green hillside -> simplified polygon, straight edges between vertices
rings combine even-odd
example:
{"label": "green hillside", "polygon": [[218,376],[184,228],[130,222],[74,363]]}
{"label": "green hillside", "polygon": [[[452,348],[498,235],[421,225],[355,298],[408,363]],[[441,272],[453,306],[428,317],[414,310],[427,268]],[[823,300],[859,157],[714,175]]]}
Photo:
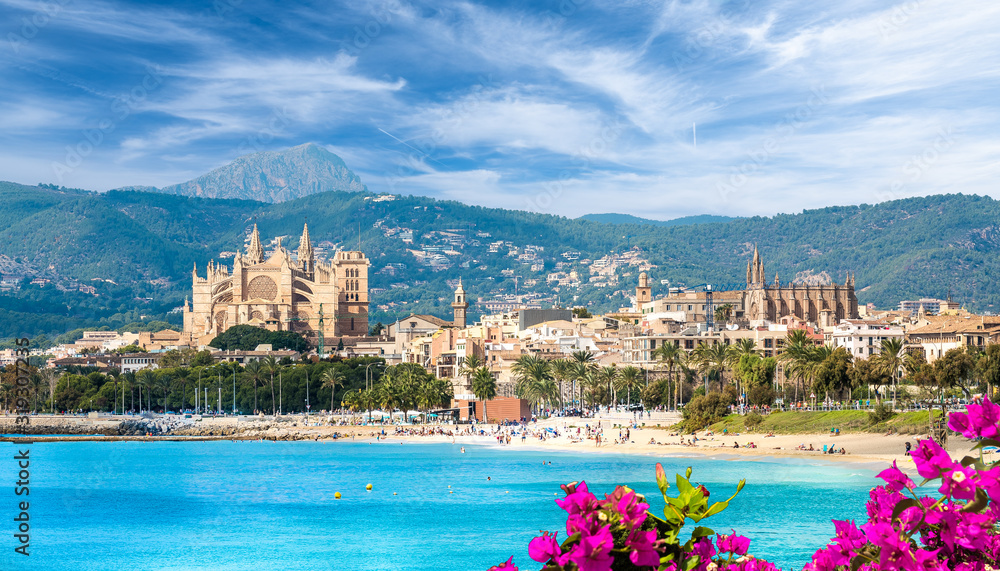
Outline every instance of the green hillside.
{"label": "green hillside", "polygon": [[[56,334],[78,327],[120,327],[141,318],[180,322],[174,310],[189,293],[191,266],[203,269],[210,258],[231,265],[217,253],[242,248],[248,230],[256,219],[265,240],[284,235],[283,245],[294,250],[306,218],[315,244],[328,250],[361,246],[371,259],[372,318],[386,322],[414,311],[449,315],[452,287],[445,282],[461,276],[472,301],[517,290],[567,305],[588,305],[595,311],[612,310],[627,304],[639,272],[625,264],[617,273],[617,283],[591,286],[588,262],[626,249],[627,242],[652,264],[651,281],[670,280],[671,284],[732,283],[744,280],[746,263],[754,244],[759,244],[769,276],[778,271],[783,282],[823,273],[840,282],[848,270],[856,272],[859,301],[892,308],[902,299],[949,294],[975,310],[990,311],[1000,304],[1000,291],[991,278],[1000,274],[999,202],[986,197],[953,195],[906,199],[870,206],[833,207],[789,215],[736,219],[725,222],[662,227],[645,224],[618,225],[517,211],[484,208],[420,197],[382,197],[364,192],[326,192],[276,204],[247,201],[204,199],[153,193],[117,191],[102,194],[0,183],[0,194],[7,208],[0,210],[0,270],[6,281],[21,279],[20,287],[0,293],[0,336]],[[558,287],[545,278],[555,272],[576,271],[583,283],[578,287]],[[79,291],[80,285],[95,287],[95,292]],[[49,280],[32,286],[31,279]],[[535,260],[522,259],[530,251]]]}

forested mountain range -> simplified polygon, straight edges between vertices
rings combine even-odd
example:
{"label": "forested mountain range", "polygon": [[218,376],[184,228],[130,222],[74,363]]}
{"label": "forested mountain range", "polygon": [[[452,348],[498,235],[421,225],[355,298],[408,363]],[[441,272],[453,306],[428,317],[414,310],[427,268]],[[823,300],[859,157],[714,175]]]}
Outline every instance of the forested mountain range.
{"label": "forested mountain range", "polygon": [[[892,308],[902,299],[951,294],[974,310],[991,311],[1000,304],[1000,290],[994,278],[1000,274],[1000,203],[984,196],[946,195],[905,199],[873,205],[831,207],[792,214],[665,227],[642,224],[612,224],[533,213],[479,207],[421,197],[380,195],[363,192],[324,192],[275,204],[253,201],[208,199],[135,191],[94,192],[0,183],[0,273],[4,276],[0,302],[0,336],[56,334],[78,327],[113,327],[155,319],[179,323],[179,314],[169,314],[189,295],[191,269],[196,263],[202,274],[209,259],[232,264],[218,253],[241,249],[255,220],[265,240],[284,235],[283,246],[294,250],[305,220],[320,252],[361,247],[371,259],[372,319],[386,322],[414,311],[449,316],[453,282],[461,276],[471,300],[515,293],[604,312],[628,304],[639,269],[623,263],[608,280],[591,282],[591,262],[635,248],[632,257],[648,261],[655,295],[665,293],[661,279],[673,284],[726,284],[744,281],[746,263],[755,243],[759,245],[770,281],[776,271],[783,282],[831,278],[841,283],[847,271],[855,271],[859,301]],[[566,276],[575,271],[580,285],[561,285],[546,278]],[[472,306],[470,314],[480,313],[482,306]]]}

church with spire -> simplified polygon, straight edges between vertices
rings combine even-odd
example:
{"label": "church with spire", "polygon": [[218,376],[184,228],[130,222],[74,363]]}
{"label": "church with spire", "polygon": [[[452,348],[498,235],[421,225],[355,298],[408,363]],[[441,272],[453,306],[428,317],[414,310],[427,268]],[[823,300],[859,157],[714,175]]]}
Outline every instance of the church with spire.
{"label": "church with spire", "polygon": [[321,330],[328,346],[336,338],[366,336],[368,332],[368,273],[369,261],[361,251],[338,251],[332,260],[317,260],[306,223],[294,255],[282,245],[279,237],[274,249],[266,254],[255,223],[245,254],[237,251],[231,268],[209,261],[202,278],[196,264],[192,272],[192,301],[184,305],[184,330],[204,345],[233,325],[252,325],[274,331],[292,331],[302,334],[313,346],[317,346]]}

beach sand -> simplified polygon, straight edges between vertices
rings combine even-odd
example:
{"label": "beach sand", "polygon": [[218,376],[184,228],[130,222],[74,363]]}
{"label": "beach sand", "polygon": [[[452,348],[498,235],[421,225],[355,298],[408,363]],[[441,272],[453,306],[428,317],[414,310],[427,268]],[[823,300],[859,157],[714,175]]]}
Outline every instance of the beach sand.
{"label": "beach sand", "polygon": [[[907,441],[913,447],[926,436],[863,433],[774,435],[770,436],[756,433],[726,434],[697,433],[698,442],[691,446],[692,435],[681,436],[666,428],[631,428],[629,442],[614,443],[620,432],[615,426],[623,420],[606,419],[554,418],[532,423],[530,428],[537,433],[539,429],[552,428],[562,435],[557,438],[513,438],[510,445],[499,446],[495,437],[489,433],[496,428],[495,424],[480,424],[477,428],[487,431],[486,436],[474,435],[395,435],[396,426],[310,426],[300,417],[289,417],[278,423],[265,419],[204,418],[189,430],[157,436],[99,436],[93,435],[116,425],[117,421],[105,418],[91,419],[80,417],[43,417],[32,418],[32,424],[54,430],[64,428],[69,432],[86,434],[92,428],[91,435],[73,436],[34,436],[33,442],[90,440],[105,441],[128,440],[249,440],[264,439],[287,440],[332,440],[334,433],[341,435],[341,440],[414,443],[427,442],[488,445],[504,449],[530,449],[602,454],[634,454],[650,456],[717,456],[735,459],[771,458],[795,458],[839,462],[868,463],[874,467],[890,465],[894,459],[902,469],[913,469],[913,461],[904,453]],[[957,435],[949,439],[948,451],[957,459],[969,454],[973,443]],[[600,423],[606,439],[598,446],[594,439],[577,439],[575,427],[596,426]],[[846,454],[823,454],[823,445],[846,449]],[[466,430],[469,425],[440,425],[444,431]],[[14,432],[3,428],[13,420],[0,417],[0,432]],[[406,425],[406,429],[438,428],[437,425]],[[814,451],[797,449],[803,443],[807,449],[812,444]],[[321,421],[320,417],[312,417],[311,422]],[[384,428],[387,437],[378,436]]]}

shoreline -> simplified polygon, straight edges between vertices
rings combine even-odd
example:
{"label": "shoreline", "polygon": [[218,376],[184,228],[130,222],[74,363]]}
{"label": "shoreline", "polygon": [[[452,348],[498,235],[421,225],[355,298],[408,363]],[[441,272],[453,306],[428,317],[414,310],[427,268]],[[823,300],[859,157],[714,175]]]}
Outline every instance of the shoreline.
{"label": "shoreline", "polygon": [[[873,434],[868,433],[769,435],[751,433],[725,434],[697,433],[698,441],[694,446],[690,435],[679,435],[661,427],[631,428],[628,442],[617,443],[616,420],[564,418],[542,420],[528,426],[530,434],[522,443],[520,435],[513,437],[510,444],[499,445],[494,432],[496,425],[476,425],[477,429],[488,430],[487,435],[471,434],[395,434],[396,425],[343,426],[331,425],[311,426],[301,418],[224,417],[178,425],[175,419],[152,419],[149,423],[169,426],[165,431],[156,433],[108,434],[119,426],[118,422],[106,419],[39,417],[33,427],[43,433],[15,436],[5,423],[0,423],[0,441],[16,443],[85,442],[141,442],[260,441],[294,442],[305,441],[332,442],[349,441],[354,442],[445,443],[494,447],[499,449],[570,452],[588,454],[617,454],[677,458],[714,458],[738,461],[791,460],[887,467],[895,460],[903,470],[913,471],[913,462],[905,453],[905,443],[915,444],[922,436]],[[957,460],[967,454],[974,443],[954,435],[949,440],[948,449]],[[467,431],[470,425],[409,425],[402,427],[408,431]],[[606,438],[600,446],[577,431],[578,424],[602,427]],[[847,454],[824,454],[823,443],[847,450]],[[538,438],[546,429],[559,431],[560,437]],[[800,450],[797,446],[811,444],[816,450]],[[375,437],[384,430],[387,434],[379,440]],[[321,421],[317,416],[308,420]]]}

